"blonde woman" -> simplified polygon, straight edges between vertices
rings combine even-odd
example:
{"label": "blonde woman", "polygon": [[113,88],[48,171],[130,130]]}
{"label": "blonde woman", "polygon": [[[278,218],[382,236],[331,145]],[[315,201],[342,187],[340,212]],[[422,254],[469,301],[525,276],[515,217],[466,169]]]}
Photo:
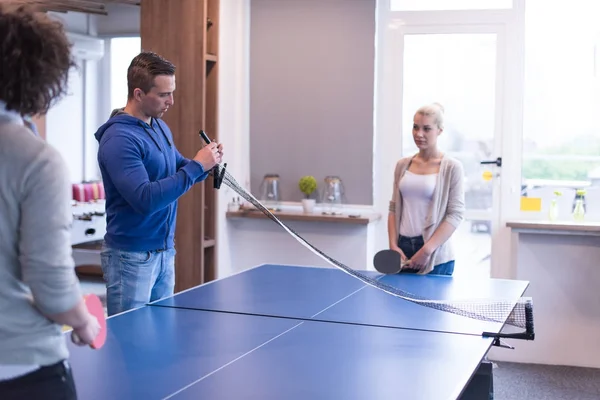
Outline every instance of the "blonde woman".
{"label": "blonde woman", "polygon": [[461,163],[445,154],[438,148],[438,139],[444,129],[444,109],[440,104],[435,103],[419,108],[414,115],[412,132],[414,141],[418,149],[418,153],[402,158],[397,162],[394,175],[393,194],[389,208],[388,225],[389,245],[391,249],[400,253],[403,266],[401,272],[428,274],[452,275],[454,268],[454,254],[449,240],[463,219],[465,209],[463,183],[463,168]]}

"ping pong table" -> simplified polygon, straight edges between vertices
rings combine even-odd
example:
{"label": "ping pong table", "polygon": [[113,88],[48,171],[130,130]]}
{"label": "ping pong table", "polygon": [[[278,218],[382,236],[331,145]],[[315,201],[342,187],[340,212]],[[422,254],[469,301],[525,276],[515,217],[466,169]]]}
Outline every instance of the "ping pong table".
{"label": "ping pong table", "polygon": [[[179,293],[173,296],[109,318],[107,341],[100,351],[70,345],[70,360],[78,393],[81,399],[262,399],[457,399],[465,396],[495,338],[482,336],[483,332],[501,332],[504,324],[477,320],[429,308],[390,295],[368,285],[335,268],[265,264]],[[474,281],[442,276],[384,275],[371,271],[363,272],[390,285],[427,298],[446,300],[473,298],[510,298],[517,302],[529,284],[523,281],[491,279]]]}

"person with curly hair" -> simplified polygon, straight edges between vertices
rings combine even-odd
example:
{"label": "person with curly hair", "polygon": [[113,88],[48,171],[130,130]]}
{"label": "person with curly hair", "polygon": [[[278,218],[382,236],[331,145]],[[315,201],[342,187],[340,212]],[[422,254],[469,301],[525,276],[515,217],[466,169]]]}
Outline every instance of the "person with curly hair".
{"label": "person with curly hair", "polygon": [[10,6],[0,3],[0,121],[0,399],[77,399],[77,394],[68,362],[68,350],[62,326],[67,325],[73,328],[71,338],[77,345],[90,345],[100,330],[99,322],[87,310],[75,272],[71,249],[70,230],[72,219],[70,204],[71,196],[71,185],[66,165],[58,152],[30,130],[27,126],[28,116],[44,115],[55,102],[66,93],[69,69],[74,66],[69,42],[60,23],[41,12],[35,12],[25,6]]}

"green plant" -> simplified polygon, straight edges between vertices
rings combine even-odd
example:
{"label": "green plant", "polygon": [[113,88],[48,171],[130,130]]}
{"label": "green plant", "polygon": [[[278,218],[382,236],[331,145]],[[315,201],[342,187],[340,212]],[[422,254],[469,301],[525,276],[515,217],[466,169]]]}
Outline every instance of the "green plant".
{"label": "green plant", "polygon": [[306,196],[307,200],[313,192],[317,189],[317,183],[316,179],[312,176],[303,176],[299,181],[299,187],[300,191]]}

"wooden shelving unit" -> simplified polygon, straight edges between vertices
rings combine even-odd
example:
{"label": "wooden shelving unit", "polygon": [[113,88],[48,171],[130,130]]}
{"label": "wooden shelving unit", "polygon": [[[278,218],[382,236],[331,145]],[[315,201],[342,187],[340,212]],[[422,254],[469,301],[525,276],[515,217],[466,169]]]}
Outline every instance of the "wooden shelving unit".
{"label": "wooden shelving unit", "polygon": [[[142,0],[140,27],[142,49],[155,52],[170,60],[177,66],[176,78],[175,105],[163,118],[173,132],[175,145],[185,157],[192,158],[203,144],[197,132],[204,130],[211,139],[218,141],[218,58],[219,0]],[[204,182],[197,184],[187,193],[179,199],[177,225],[175,236],[177,254],[175,262],[177,292],[215,279],[217,270],[217,194],[211,177]]]}
{"label": "wooden shelving unit", "polygon": [[[219,23],[219,0],[201,0],[205,2],[207,15],[206,22],[206,36],[204,56],[204,64],[206,69],[205,86],[205,130],[211,138],[218,140],[218,71]],[[217,275],[217,248],[216,244],[217,230],[216,220],[217,218],[217,206],[218,202],[216,190],[211,186],[205,193],[205,200],[204,231],[205,239],[203,243],[204,255],[204,283],[215,279]]]}

